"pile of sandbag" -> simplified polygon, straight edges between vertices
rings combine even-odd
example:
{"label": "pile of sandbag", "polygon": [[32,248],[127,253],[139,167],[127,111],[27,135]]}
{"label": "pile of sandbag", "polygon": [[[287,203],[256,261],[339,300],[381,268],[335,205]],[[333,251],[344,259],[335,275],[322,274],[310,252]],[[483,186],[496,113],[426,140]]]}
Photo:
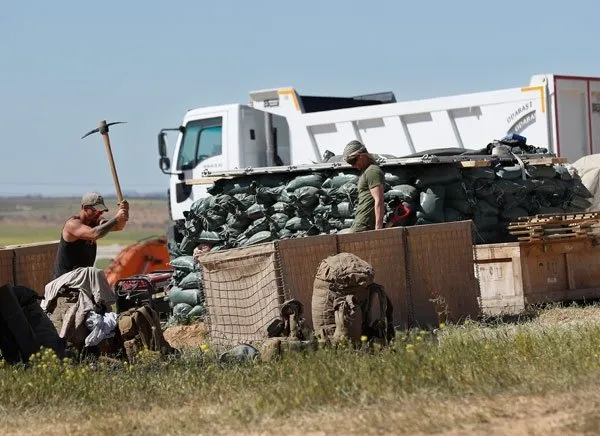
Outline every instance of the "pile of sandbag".
{"label": "pile of sandbag", "polygon": [[[571,173],[565,165],[522,166],[499,164],[495,166],[476,168],[461,168],[446,164],[437,164],[413,166],[384,166],[385,180],[385,223],[389,221],[397,210],[410,213],[398,225],[408,226],[466,220],[473,220],[478,243],[507,242],[515,239],[506,231],[506,225],[522,216],[549,213],[580,212],[588,208],[591,195],[576,174]],[[186,216],[184,238],[179,247],[181,254],[189,255],[199,243],[209,243],[215,250],[248,246],[280,239],[335,233],[351,227],[358,195],[357,184],[359,173],[352,168],[308,173],[289,173],[221,179],[208,191],[211,195],[193,203]]]}
{"label": "pile of sandbag", "polygon": [[167,297],[171,310],[171,314],[176,320],[181,321],[197,319],[201,319],[206,313],[205,300],[203,286],[197,264],[194,260],[193,256],[184,255],[175,258],[168,263],[174,268],[171,286],[167,293]]}

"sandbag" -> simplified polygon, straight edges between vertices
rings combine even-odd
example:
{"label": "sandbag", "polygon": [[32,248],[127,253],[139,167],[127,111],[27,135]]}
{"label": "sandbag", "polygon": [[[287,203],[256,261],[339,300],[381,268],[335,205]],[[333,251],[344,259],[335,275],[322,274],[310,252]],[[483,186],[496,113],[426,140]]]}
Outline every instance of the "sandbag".
{"label": "sandbag", "polygon": [[312,227],[313,223],[305,217],[294,217],[289,219],[285,225],[285,229],[292,231],[302,231],[302,230],[306,231]]}
{"label": "sandbag", "polygon": [[514,207],[509,209],[503,210],[501,215],[503,219],[507,221],[514,222],[518,221],[520,217],[525,217],[529,216],[529,212],[524,208],[520,207]]}
{"label": "sandbag", "polygon": [[257,202],[256,195],[252,194],[237,194],[233,196],[237,200],[239,208],[239,211],[244,211]]}
{"label": "sandbag", "polygon": [[189,272],[184,278],[180,280],[177,286],[185,290],[188,289],[198,289],[202,287],[198,272]]}
{"label": "sandbag", "polygon": [[517,164],[510,166],[503,166],[496,169],[496,176],[501,179],[508,180],[513,180],[522,179],[523,169]]}
{"label": "sandbag", "polygon": [[447,207],[444,209],[445,221],[448,222],[461,221],[466,219],[465,215],[459,211],[451,207]]}
{"label": "sandbag", "polygon": [[312,173],[314,174],[305,175],[296,177],[289,182],[286,186],[286,190],[292,192],[302,188],[311,187],[317,188],[317,189],[321,187],[326,178],[324,174],[320,173]]}
{"label": "sandbag", "polygon": [[568,206],[579,210],[584,211],[591,207],[593,203],[589,200],[583,197],[576,195],[569,200],[568,205]]}
{"label": "sandbag", "polygon": [[187,313],[187,317],[190,318],[199,318],[203,317],[206,313],[206,307],[203,305],[196,305]]}
{"label": "sandbag", "polygon": [[416,188],[423,189],[432,185],[444,185],[461,179],[461,173],[457,168],[448,166],[438,165],[422,170],[415,183]]}
{"label": "sandbag", "polygon": [[185,235],[187,236],[184,236],[179,246],[180,253],[184,255],[192,255],[193,253],[194,248],[198,245],[198,242],[196,238],[189,235]]}
{"label": "sandbag", "polygon": [[478,215],[473,218],[474,225],[478,231],[482,231],[484,232],[494,230],[498,227],[499,223],[498,215]]}
{"label": "sandbag", "polygon": [[355,174],[347,174],[341,173],[336,176],[330,179],[330,183],[323,183],[322,187],[330,189],[337,189],[347,183],[354,184],[358,183],[359,176]]}
{"label": "sandbag", "polygon": [[463,170],[463,177],[479,180],[483,179],[486,180],[494,180],[496,176],[495,171],[491,168],[486,167],[482,168],[467,168]]}
{"label": "sandbag", "polygon": [[449,184],[445,186],[445,199],[458,200],[463,201],[467,199],[467,193],[465,185],[463,181],[456,181]]}
{"label": "sandbag", "polygon": [[286,223],[287,223],[290,218],[287,214],[281,213],[274,213],[274,214],[270,216],[270,219],[273,223],[278,231],[285,228]]}
{"label": "sandbag", "polygon": [[474,212],[476,215],[483,216],[497,216],[499,213],[499,209],[493,205],[489,202],[484,200],[479,200],[481,201],[478,201]]}
{"label": "sandbag", "polygon": [[526,165],[526,170],[530,177],[534,179],[549,178],[555,178],[557,175],[556,169],[552,166],[542,165]]}
{"label": "sandbag", "polygon": [[267,208],[279,201],[279,197],[283,194],[285,190],[285,186],[278,186],[280,187],[268,188],[262,187],[258,187],[256,191],[256,202],[262,205]]}
{"label": "sandbag", "polygon": [[228,228],[237,230],[238,232],[242,232],[246,230],[252,221],[244,214],[240,213],[230,214],[227,220],[226,224]]}
{"label": "sandbag", "polygon": [[387,201],[394,199],[410,203],[416,203],[419,198],[419,190],[411,185],[395,185],[384,194],[384,200]]}
{"label": "sandbag", "polygon": [[269,210],[269,214],[274,214],[278,213],[285,214],[289,216],[293,215],[294,213],[294,208],[291,204],[284,202],[278,202],[274,204],[273,204]]}
{"label": "sandbag", "polygon": [[182,271],[187,273],[191,272],[195,270],[195,265],[193,256],[189,255],[183,255],[185,256],[180,256],[170,261],[168,264],[177,270]]}
{"label": "sandbag", "polygon": [[275,239],[275,237],[271,231],[261,231],[257,233],[248,238],[249,239],[245,242],[245,246],[249,246],[264,243],[271,241]]}
{"label": "sandbag", "polygon": [[189,314],[192,309],[192,306],[186,303],[180,303],[174,306],[172,311],[173,315],[178,317],[187,318]]}
{"label": "sandbag", "polygon": [[313,208],[319,204],[319,195],[320,189],[316,187],[306,186],[307,187],[302,187],[294,191],[292,197],[298,207],[304,209],[308,209]]}
{"label": "sandbag", "polygon": [[203,292],[199,289],[184,289],[178,286],[174,286],[167,292],[167,296],[169,303],[170,307],[174,307],[180,303],[185,303],[191,306],[190,307],[203,303],[204,297]]}
{"label": "sandbag", "polygon": [[331,206],[331,216],[335,218],[340,218],[344,219],[349,218],[353,218],[355,212],[354,208],[350,202],[342,202],[338,204]]}
{"label": "sandbag", "polygon": [[264,217],[266,212],[266,210],[263,204],[255,204],[251,206],[246,210],[246,215],[249,219],[253,221]]}
{"label": "sandbag", "polygon": [[472,212],[472,206],[470,201],[466,200],[460,200],[448,199],[444,201],[446,206],[456,210],[462,214],[466,215],[470,215]]}
{"label": "sandbag", "polygon": [[524,194],[528,189],[521,183],[511,180],[503,179],[505,180],[499,180],[495,182],[495,186],[501,193],[505,195],[507,194],[511,195],[520,194]]}
{"label": "sandbag", "polygon": [[444,202],[445,188],[442,186],[432,186],[420,193],[420,203],[421,209],[424,214],[429,220],[440,223],[445,221],[444,210]]}
{"label": "sandbag", "polygon": [[243,234],[246,238],[250,238],[257,233],[264,231],[269,230],[270,225],[269,221],[267,217],[264,217],[254,221]]}

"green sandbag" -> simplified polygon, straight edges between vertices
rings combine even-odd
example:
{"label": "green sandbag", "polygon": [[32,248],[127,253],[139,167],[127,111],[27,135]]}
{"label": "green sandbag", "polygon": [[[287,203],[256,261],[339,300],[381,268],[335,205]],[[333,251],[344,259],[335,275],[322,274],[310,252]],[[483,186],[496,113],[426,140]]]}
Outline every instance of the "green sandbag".
{"label": "green sandbag", "polygon": [[420,193],[420,202],[421,210],[428,220],[440,223],[445,221],[444,210],[444,202],[445,190],[444,186],[437,185],[426,188],[426,190]]}
{"label": "green sandbag", "polygon": [[462,173],[464,177],[480,180],[482,179],[487,180],[494,180],[496,176],[495,171],[491,168],[468,168],[464,169]]}
{"label": "green sandbag", "polygon": [[446,206],[456,210],[459,212],[464,215],[468,215],[472,213],[472,208],[471,203],[467,200],[460,200],[448,199],[450,200],[445,200],[445,204]]}
{"label": "green sandbag", "polygon": [[297,207],[303,209],[311,209],[315,207],[319,204],[319,199],[320,189],[315,187],[309,186],[305,186],[307,187],[302,187],[294,191],[292,196],[295,200]]}
{"label": "green sandbag", "polygon": [[319,216],[330,215],[333,207],[333,205],[329,204],[319,204],[319,205],[315,207],[313,211],[315,216]]}
{"label": "green sandbag", "polygon": [[570,192],[575,195],[585,198],[591,198],[594,196],[583,183],[580,179],[574,179],[566,183]]}
{"label": "green sandbag", "polygon": [[560,207],[540,207],[538,213],[539,214],[563,214],[565,213],[565,209]]}
{"label": "green sandbag", "polygon": [[529,185],[531,186],[531,191],[537,194],[551,195],[557,193],[558,189],[557,184],[551,179],[538,178],[540,179],[534,179],[529,181]]}
{"label": "green sandbag", "polygon": [[249,246],[268,242],[274,240],[276,235],[275,235],[270,231],[262,231],[253,235],[246,241],[245,246]]}
{"label": "green sandbag", "polygon": [[288,215],[293,215],[294,211],[294,207],[290,204],[285,202],[278,202],[274,204],[269,208],[269,213],[271,214],[280,213]]}
{"label": "green sandbag", "polygon": [[185,256],[180,256],[170,261],[168,264],[177,270],[182,271],[187,273],[191,272],[195,270],[194,260],[193,256],[189,255],[183,255]]}
{"label": "green sandbag", "polygon": [[499,225],[499,221],[498,216],[490,216],[478,215],[473,218],[473,222],[477,230],[482,232],[498,230],[497,229]]}
{"label": "green sandbag", "polygon": [[558,164],[554,166],[554,167],[558,177],[562,180],[565,181],[572,180],[573,178],[567,167]]}
{"label": "green sandbag", "polygon": [[580,196],[574,195],[568,203],[568,206],[575,209],[579,211],[584,211],[591,207],[592,206],[592,202],[585,198]]}
{"label": "green sandbag", "polygon": [[206,211],[210,210],[214,203],[214,197],[210,196],[211,197],[205,197],[197,200],[192,203],[190,207],[190,213],[195,216],[200,216],[207,212]]}
{"label": "green sandbag", "polygon": [[203,231],[197,236],[196,240],[197,238],[198,243],[207,243],[212,245],[217,244],[222,242],[222,238],[221,237],[217,232],[211,231]]}
{"label": "green sandbag", "polygon": [[542,165],[526,165],[526,169],[528,173],[533,179],[550,178],[555,178],[557,175],[556,169],[552,166]]}
{"label": "green sandbag", "polygon": [[253,193],[254,189],[254,185],[250,179],[239,179],[237,180],[233,179],[224,183],[222,189],[222,193],[230,195],[243,194],[248,194]]}
{"label": "green sandbag", "polygon": [[206,313],[206,309],[204,305],[196,305],[187,313],[188,318],[199,318],[203,317]]}
{"label": "green sandbag", "polygon": [[522,179],[523,172],[519,164],[515,165],[509,166],[503,166],[496,169],[496,174],[498,178],[506,180],[513,180]]}
{"label": "green sandbag", "polygon": [[525,209],[521,207],[514,207],[512,208],[503,210],[501,215],[504,220],[511,222],[515,222],[519,220],[519,218],[529,216],[529,212]]}
{"label": "green sandbag", "polygon": [[246,210],[251,206],[257,202],[256,199],[256,195],[252,194],[237,194],[233,196],[238,202],[240,210]]}
{"label": "green sandbag", "polygon": [[444,185],[461,179],[461,173],[457,168],[448,166],[437,165],[433,167],[424,169],[419,175],[415,183],[415,186],[422,190],[427,187],[434,185]]}
{"label": "green sandbag", "polygon": [[519,194],[524,194],[528,189],[521,183],[512,180],[502,179],[504,180],[499,180],[495,182],[495,186],[501,193],[505,195],[510,194],[510,195]]}
{"label": "green sandbag", "polygon": [[230,213],[234,213],[238,206],[239,202],[233,197],[229,195],[224,194],[220,194],[215,197],[213,203],[213,208],[210,210],[215,214],[225,217]]}
{"label": "green sandbag", "polygon": [[467,194],[466,190],[465,185],[462,181],[457,181],[449,184],[445,186],[446,190],[445,195],[445,199],[458,200],[467,200]]}
{"label": "green sandbag", "polygon": [[211,231],[217,230],[226,223],[226,216],[221,215],[217,213],[209,211],[202,215],[202,225],[204,229]]}
{"label": "green sandbag", "polygon": [[331,206],[331,216],[335,218],[342,218],[340,219],[353,218],[354,216],[354,208],[350,202],[341,202]]}
{"label": "green sandbag", "polygon": [[384,169],[385,172],[384,175],[386,183],[389,183],[391,186],[409,184],[411,180],[412,176],[411,172],[403,168],[402,169],[398,168],[392,169]]}
{"label": "green sandbag", "polygon": [[328,187],[326,183],[323,183],[322,187],[330,189],[337,189],[347,183],[357,184],[359,176],[355,174],[347,174],[341,173],[331,179]]}
{"label": "green sandbag", "polygon": [[258,187],[256,193],[256,199],[257,203],[264,205],[265,209],[269,207],[278,201],[279,198],[285,190],[285,186],[280,186],[278,187],[272,188]]}
{"label": "green sandbag", "polygon": [[419,197],[419,190],[411,185],[394,185],[391,189],[384,194],[384,200],[387,201],[394,199],[396,199],[410,203],[414,203],[418,201]]}
{"label": "green sandbag", "polygon": [[281,229],[277,234],[277,236],[281,239],[287,239],[293,235],[293,233],[291,230],[285,229]]}
{"label": "green sandbag", "polygon": [[476,216],[497,216],[499,213],[499,209],[493,205],[489,202],[484,200],[480,200],[476,203],[475,212]]}
{"label": "green sandbag", "polygon": [[202,287],[198,272],[191,272],[186,275],[181,281],[180,280],[177,286],[185,290],[188,289],[199,289]]}
{"label": "green sandbag", "polygon": [[174,316],[185,318],[187,318],[193,306],[190,305],[185,303],[180,303],[174,306],[172,311]]}
{"label": "green sandbag", "polygon": [[261,204],[255,204],[251,206],[246,210],[246,214],[249,219],[254,221],[265,216],[266,211],[265,207]]}
{"label": "green sandbag", "polygon": [[272,215],[271,215],[270,219],[275,225],[278,231],[279,230],[284,229],[287,222],[290,218],[287,214],[280,213],[276,213]]}
{"label": "green sandbag", "polygon": [[226,224],[228,228],[238,230],[236,231],[241,232],[247,229],[251,222],[249,218],[243,214],[239,213],[229,215]]}
{"label": "green sandbag", "polygon": [[309,187],[320,188],[325,180],[326,179],[325,174],[319,173],[312,174],[301,176],[296,177],[289,182],[286,186],[286,191],[295,191],[301,188]]}
{"label": "green sandbag", "polygon": [[314,224],[305,217],[293,217],[286,223],[285,228],[292,231],[305,231],[310,229]]}
{"label": "green sandbag", "polygon": [[263,217],[253,222],[244,233],[245,238],[250,238],[257,233],[267,230],[269,230],[269,222],[267,217]]}
{"label": "green sandbag", "polygon": [[174,286],[168,291],[167,296],[170,306],[173,307],[178,304],[183,303],[193,306],[199,304],[203,302],[203,292],[199,289],[183,289],[179,286]]}
{"label": "green sandbag", "polygon": [[455,209],[450,207],[447,207],[444,209],[445,221],[448,222],[462,221],[466,219],[465,215],[459,211]]}
{"label": "green sandbag", "polygon": [[198,240],[194,237],[188,236],[184,236],[180,244],[179,245],[179,251],[184,255],[192,255],[193,253],[194,248],[198,245]]}

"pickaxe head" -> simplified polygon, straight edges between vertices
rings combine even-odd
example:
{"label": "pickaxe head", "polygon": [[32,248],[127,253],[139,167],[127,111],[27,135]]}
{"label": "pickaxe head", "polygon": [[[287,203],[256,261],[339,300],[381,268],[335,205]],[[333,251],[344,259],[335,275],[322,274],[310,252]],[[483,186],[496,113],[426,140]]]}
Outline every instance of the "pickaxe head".
{"label": "pickaxe head", "polygon": [[98,128],[96,128],[90,131],[80,138],[83,139],[88,136],[92,134],[100,132],[99,133],[102,135],[107,134],[109,130],[109,126],[117,124],[128,123],[126,122],[115,122],[107,123],[103,121]]}

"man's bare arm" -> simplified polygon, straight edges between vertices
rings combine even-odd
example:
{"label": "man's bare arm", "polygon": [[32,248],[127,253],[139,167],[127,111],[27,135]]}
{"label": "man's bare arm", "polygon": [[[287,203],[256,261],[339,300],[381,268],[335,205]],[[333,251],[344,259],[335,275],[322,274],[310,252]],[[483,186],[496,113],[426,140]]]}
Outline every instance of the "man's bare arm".
{"label": "man's bare arm", "polygon": [[94,241],[105,236],[119,223],[116,217],[105,221],[99,225],[93,228],[84,224],[77,220],[69,220],[66,224],[63,232],[70,236],[64,239],[78,239]]}
{"label": "man's bare arm", "polygon": [[383,229],[383,218],[385,213],[384,194],[384,186],[381,184],[370,189],[371,194],[374,199],[375,223],[375,230]]}

